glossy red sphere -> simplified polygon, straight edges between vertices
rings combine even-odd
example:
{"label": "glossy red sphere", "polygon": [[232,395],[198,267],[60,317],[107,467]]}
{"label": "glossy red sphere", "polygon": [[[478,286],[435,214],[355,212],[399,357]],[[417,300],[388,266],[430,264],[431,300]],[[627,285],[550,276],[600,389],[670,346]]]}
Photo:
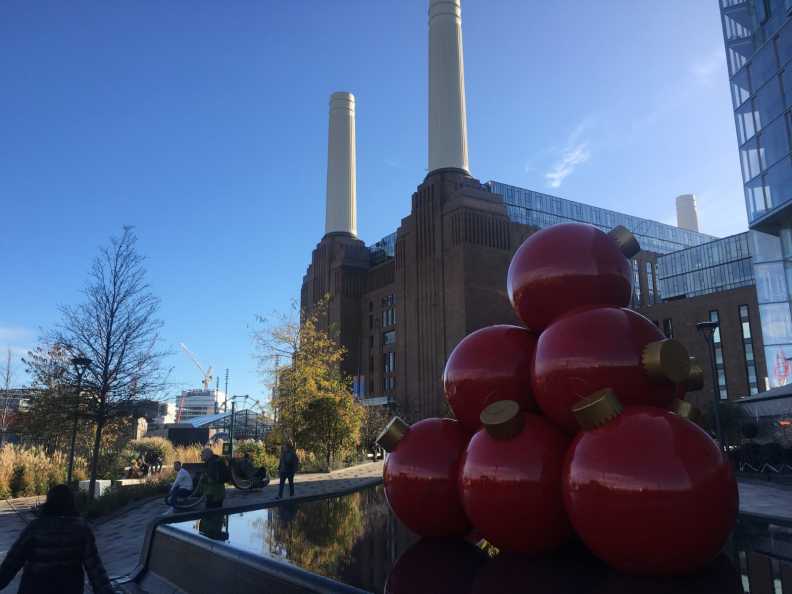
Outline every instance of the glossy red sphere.
{"label": "glossy red sphere", "polygon": [[563,223],[539,230],[524,241],[513,257],[508,271],[507,290],[513,307],[518,316],[530,330],[540,331],[558,317],[579,307],[597,305],[628,306],[631,297],[632,279],[630,265],[615,240],[593,226],[577,223]]}
{"label": "glossy red sphere", "polygon": [[650,320],[631,310],[613,307],[585,309],[563,316],[547,328],[538,339],[533,370],[533,391],[536,402],[546,416],[570,434],[577,433],[578,427],[571,409],[577,401],[602,388],[611,388],[623,405],[649,405],[667,408],[675,396],[676,386],[669,382],[656,383],[650,380],[641,363],[643,349],[648,343],[665,339],[664,335]]}
{"label": "glossy red sphere", "polygon": [[531,370],[536,342],[536,336],[523,328],[511,325],[495,325],[475,331],[464,338],[453,350],[446,364],[443,377],[445,395],[456,417],[469,432],[475,432],[481,425],[479,417],[484,408],[493,402],[501,400],[515,400],[524,411],[536,408],[531,393]]}
{"label": "glossy red sphere", "polygon": [[673,575],[689,573],[705,565],[716,557],[725,543],[735,523],[738,506],[737,486],[730,464],[710,437],[696,425],[669,412],[650,407],[626,407],[619,416],[597,429],[581,432],[570,445],[565,464],[563,482],[564,503],[573,527],[590,550],[616,570],[633,574],[656,575]]}
{"label": "glossy red sphere", "polygon": [[387,500],[396,516],[411,530],[419,535],[429,537],[452,536],[463,536],[471,529],[462,507],[457,487],[459,463],[470,436],[458,421],[451,419],[430,418],[415,423],[387,457],[384,467],[384,484]]}
{"label": "glossy red sphere", "polygon": [[385,594],[463,594],[470,591],[479,569],[486,561],[486,555],[474,546],[460,539],[425,539],[417,542],[404,552],[390,571],[385,588]]}
{"label": "glossy red sphere", "polygon": [[502,550],[533,554],[555,549],[570,537],[571,530],[561,498],[561,477],[564,458],[570,439],[545,419],[537,415],[526,414],[522,431],[510,440],[496,439],[484,429],[479,430],[472,438],[462,459],[459,484],[463,507],[470,521],[490,543]]}

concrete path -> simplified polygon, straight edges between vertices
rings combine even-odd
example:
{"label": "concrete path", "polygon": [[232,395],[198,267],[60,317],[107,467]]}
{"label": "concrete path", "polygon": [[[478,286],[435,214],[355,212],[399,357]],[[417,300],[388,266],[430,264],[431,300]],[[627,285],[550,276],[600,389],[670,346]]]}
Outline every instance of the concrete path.
{"label": "concrete path", "polygon": [[[132,503],[124,510],[107,518],[100,518],[93,524],[99,552],[109,575],[115,577],[126,575],[134,569],[139,559],[147,527],[150,521],[171,511],[163,502],[164,496],[159,496],[153,499]],[[382,476],[382,461],[360,465],[329,473],[298,474],[295,478],[295,499],[319,495],[330,495],[335,492],[376,483]],[[26,510],[35,505],[39,498],[26,498],[0,502],[0,561],[4,556],[27,521],[33,517]],[[279,482],[276,477],[267,488],[257,492],[240,492],[233,488],[227,488],[225,506],[247,505],[268,502],[276,499]],[[2,592],[17,592],[20,575]],[[288,485],[284,493],[288,496]]]}

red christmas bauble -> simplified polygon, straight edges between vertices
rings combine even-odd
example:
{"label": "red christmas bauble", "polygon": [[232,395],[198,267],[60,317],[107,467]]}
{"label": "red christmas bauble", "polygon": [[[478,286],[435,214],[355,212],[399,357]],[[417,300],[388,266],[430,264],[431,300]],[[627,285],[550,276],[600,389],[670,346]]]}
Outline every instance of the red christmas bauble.
{"label": "red christmas bauble", "polygon": [[[554,550],[571,537],[571,529],[563,506],[561,494],[561,473],[569,438],[541,416],[520,413],[517,403],[506,401],[489,406],[482,415],[482,419],[494,408],[513,406],[498,421],[496,426],[487,425],[476,433],[469,443],[461,462],[459,485],[463,507],[470,521],[490,543],[501,550],[533,554]],[[513,423],[512,428],[504,435],[498,435],[497,428],[505,423]]]}
{"label": "red christmas bauble", "polygon": [[611,391],[603,390],[576,407],[578,418],[587,429],[578,434],[567,452],[563,478],[564,503],[573,527],[590,550],[616,570],[631,574],[654,575],[687,574],[705,565],[718,555],[734,526],[738,509],[737,485],[729,462],[712,439],[695,424],[667,411],[647,406],[625,407],[622,412]]}
{"label": "red christmas bauble", "polygon": [[511,303],[518,316],[530,330],[540,331],[561,315],[583,306],[608,305],[623,307],[629,305],[632,289],[632,276],[629,262],[616,239],[592,226],[579,223],[563,223],[542,229],[527,238],[513,256],[508,272],[507,289]]}
{"label": "red christmas bauble", "polygon": [[[471,529],[463,510],[457,488],[457,482],[460,459],[468,442],[469,435],[458,421],[451,419],[430,418],[420,421],[400,432],[398,438],[386,444],[381,435],[379,439],[380,444],[391,452],[387,457],[384,467],[384,484],[387,500],[396,516],[413,532],[424,537],[463,536]],[[388,427],[393,428],[393,421]]]}
{"label": "red christmas bauble", "polygon": [[675,383],[686,379],[690,364],[686,350],[680,343],[668,340],[650,320],[632,310],[614,307],[586,308],[564,316],[549,326],[538,339],[533,369],[533,391],[536,401],[543,413],[567,432],[577,432],[577,424],[571,410],[577,401],[602,388],[610,387],[624,405],[643,404],[667,408],[676,395]]}
{"label": "red christmas bauble", "polygon": [[479,416],[487,405],[500,400],[512,400],[518,402],[523,410],[535,409],[531,391],[531,369],[537,337],[522,327],[510,325],[494,325],[476,331],[468,335],[455,347],[447,361],[443,375],[444,391],[450,406],[456,417],[471,434],[481,427]]}
{"label": "red christmas bauble", "polygon": [[474,546],[462,540],[456,539],[430,539],[418,541],[401,555],[389,574],[385,588],[385,594],[463,594],[470,591],[478,570],[486,561],[486,555]]}

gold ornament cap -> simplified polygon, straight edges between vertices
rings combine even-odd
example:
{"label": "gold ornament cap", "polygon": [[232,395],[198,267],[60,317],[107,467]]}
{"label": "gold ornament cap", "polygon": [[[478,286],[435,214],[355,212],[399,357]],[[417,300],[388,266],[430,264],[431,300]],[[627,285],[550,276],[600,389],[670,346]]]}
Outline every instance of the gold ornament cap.
{"label": "gold ornament cap", "polygon": [[388,452],[392,452],[407,433],[409,430],[409,425],[399,417],[394,417],[385,427],[376,439],[376,443],[381,447]]}
{"label": "gold ornament cap", "polygon": [[636,237],[626,227],[619,225],[607,233],[615,241],[626,258],[631,258],[641,251],[640,245]]}
{"label": "gold ornament cap", "polygon": [[648,343],[642,353],[642,365],[651,380],[656,383],[670,382],[676,384],[685,382],[689,378],[690,368],[690,360],[687,349],[678,341],[671,338]]}
{"label": "gold ornament cap", "polygon": [[670,410],[674,413],[683,418],[685,418],[693,422],[697,423],[701,417],[701,411],[689,402],[681,399],[673,399]]}
{"label": "gold ornament cap", "polygon": [[524,423],[524,418],[520,410],[520,406],[516,401],[508,400],[503,400],[492,403],[485,408],[480,415],[480,420],[486,430],[493,438],[501,440],[507,440],[519,434],[523,427]]}
{"label": "gold ornament cap", "polygon": [[623,409],[621,404],[612,389],[608,388],[604,388],[595,392],[581,400],[571,409],[581,429],[586,430],[594,429],[603,425],[620,415]]}
{"label": "gold ornament cap", "polygon": [[690,369],[688,378],[686,384],[687,391],[694,391],[701,390],[704,385],[704,370],[700,362],[694,357],[690,357]]}

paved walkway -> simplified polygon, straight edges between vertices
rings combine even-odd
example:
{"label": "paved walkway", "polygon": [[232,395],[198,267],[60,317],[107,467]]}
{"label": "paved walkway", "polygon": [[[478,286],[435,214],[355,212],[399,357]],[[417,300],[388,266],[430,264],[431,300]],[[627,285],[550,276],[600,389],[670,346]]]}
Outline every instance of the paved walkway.
{"label": "paved walkway", "polygon": [[[150,521],[170,512],[163,500],[164,495],[148,501],[130,504],[126,511],[106,519],[99,518],[94,525],[99,553],[110,576],[122,576],[132,571],[138,562],[147,527]],[[381,478],[383,462],[374,462],[328,473],[298,474],[295,478],[295,499],[319,495],[328,495],[337,492],[374,483]],[[6,553],[31,516],[25,511],[36,504],[38,498],[12,499],[13,510],[6,501],[0,501],[0,559],[4,558]],[[226,492],[225,507],[263,503],[275,500],[279,482],[275,478],[267,488],[257,492],[247,493],[229,487]],[[2,592],[17,592],[19,576]]]}

